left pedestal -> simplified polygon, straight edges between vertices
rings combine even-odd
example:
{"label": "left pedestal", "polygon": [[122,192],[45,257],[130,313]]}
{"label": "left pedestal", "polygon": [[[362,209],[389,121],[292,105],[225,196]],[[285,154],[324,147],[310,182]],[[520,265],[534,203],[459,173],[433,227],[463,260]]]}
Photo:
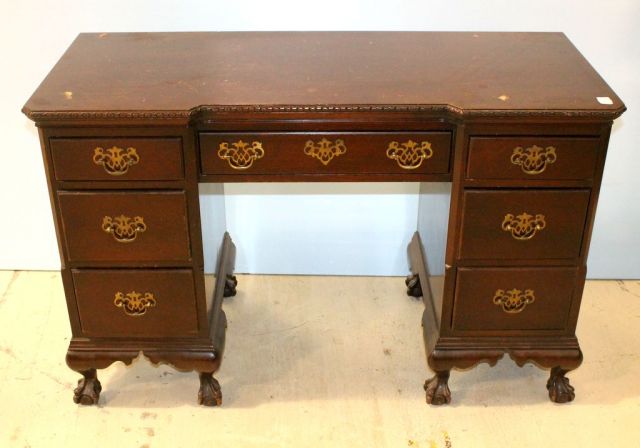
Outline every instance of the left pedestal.
{"label": "left pedestal", "polygon": [[96,371],[118,361],[128,364],[141,354],[155,364],[165,363],[183,371],[197,371],[200,378],[199,403],[211,406],[221,404],[220,386],[213,375],[220,367],[224,349],[226,320],[222,305],[223,297],[235,293],[236,280],[233,276],[235,246],[226,232],[222,184],[211,185],[207,193],[216,197],[211,231],[218,246],[215,289],[208,298],[205,292],[204,263],[194,129],[186,127],[115,127],[45,127],[40,128],[41,144],[46,168],[62,263],[62,275],[72,331],[72,337],[66,358],[68,366],[82,375],[74,394],[74,402],[86,405],[97,404],[102,388]]}

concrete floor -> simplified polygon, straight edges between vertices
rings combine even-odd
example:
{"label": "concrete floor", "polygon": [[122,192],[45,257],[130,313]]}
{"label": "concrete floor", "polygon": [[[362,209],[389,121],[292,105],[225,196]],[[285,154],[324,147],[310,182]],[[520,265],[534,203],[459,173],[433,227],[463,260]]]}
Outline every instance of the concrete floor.
{"label": "concrete floor", "polygon": [[217,376],[223,388],[223,408],[205,408],[196,405],[198,381],[195,373],[179,373],[166,366],[154,367],[141,358],[128,367],[118,363],[98,373],[104,389],[98,407],[79,407],[71,401],[78,375],[67,368],[64,359],[70,333],[60,278],[57,272],[0,272],[0,447],[114,446],[131,447],[263,447],[472,447],[639,446],[640,434],[640,282],[588,281],[577,333],[586,359],[581,367],[569,375],[578,395],[573,403],[558,406],[548,401],[545,385],[548,373],[530,365],[519,369],[508,357],[493,368],[483,365],[466,372],[452,372],[450,383],[454,403],[444,408],[425,405],[422,382],[428,375],[420,326],[422,304],[405,296],[401,278],[261,276],[239,276],[239,295],[226,301],[225,308],[229,321],[225,359]]}

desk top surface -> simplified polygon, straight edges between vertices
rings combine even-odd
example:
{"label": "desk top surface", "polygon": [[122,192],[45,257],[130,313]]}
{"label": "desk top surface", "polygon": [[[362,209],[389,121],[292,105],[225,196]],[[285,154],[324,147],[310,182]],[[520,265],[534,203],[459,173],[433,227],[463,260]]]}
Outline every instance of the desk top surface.
{"label": "desk top surface", "polygon": [[187,116],[199,107],[241,106],[246,110],[298,110],[300,106],[311,106],[313,110],[365,110],[367,106],[388,106],[391,111],[440,105],[458,114],[470,113],[534,114],[540,111],[614,118],[624,111],[624,104],[562,33],[382,32],[196,32],[190,33],[109,33],[79,35],[24,107],[24,112],[34,120],[64,118],[79,114],[107,117],[108,113],[134,116],[172,113],[174,117]]}

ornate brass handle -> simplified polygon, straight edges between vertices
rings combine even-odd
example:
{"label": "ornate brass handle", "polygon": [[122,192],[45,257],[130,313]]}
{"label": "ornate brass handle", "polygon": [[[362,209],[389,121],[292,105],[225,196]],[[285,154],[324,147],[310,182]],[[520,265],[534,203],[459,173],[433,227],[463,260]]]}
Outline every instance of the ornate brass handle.
{"label": "ornate brass handle", "polygon": [[233,169],[240,170],[248,169],[253,165],[254,161],[263,157],[265,153],[264,149],[262,147],[262,143],[258,141],[254,141],[250,144],[241,140],[230,144],[226,142],[219,143],[218,156],[221,160],[226,160]]}
{"label": "ornate brass handle", "polygon": [[96,165],[102,166],[107,173],[114,176],[118,176],[126,174],[130,166],[137,164],[141,160],[137,153],[136,148],[130,147],[126,149],[114,146],[106,149],[97,146],[94,150],[93,161]]}
{"label": "ornate brass handle", "polygon": [[514,148],[511,158],[511,163],[515,165],[519,165],[524,173],[531,175],[536,175],[541,173],[546,169],[547,165],[554,163],[557,159],[555,147],[551,146],[544,148],[535,145],[526,148],[520,147]]}
{"label": "ornate brass handle", "polygon": [[421,166],[423,161],[432,157],[434,152],[429,141],[423,141],[419,143],[410,140],[402,143],[395,141],[390,142],[387,149],[386,154],[389,159],[396,160],[397,163],[401,168],[409,170],[416,169]]}
{"label": "ornate brass handle", "polygon": [[539,214],[533,216],[526,213],[515,216],[512,214],[506,214],[502,223],[502,229],[511,233],[513,238],[519,240],[529,240],[535,236],[536,232],[540,231],[546,227],[545,215]]}
{"label": "ornate brass handle", "polygon": [[144,294],[133,291],[126,294],[120,292],[116,292],[114,302],[115,306],[123,309],[128,316],[136,317],[144,315],[147,311],[148,308],[155,307],[157,303],[156,299],[152,293],[146,292]]}
{"label": "ornate brass handle", "polygon": [[144,232],[147,228],[147,227],[142,216],[136,216],[132,218],[122,215],[114,217],[104,216],[102,223],[102,230],[112,234],[115,240],[121,243],[128,243],[134,241],[136,238],[138,233]]}
{"label": "ornate brass handle", "polygon": [[506,291],[498,288],[493,298],[493,304],[501,306],[503,311],[510,314],[521,313],[525,307],[535,301],[534,291],[530,289],[523,291],[516,289]]}
{"label": "ornate brass handle", "polygon": [[335,142],[322,137],[321,141],[315,142],[309,139],[306,143],[304,149],[304,153],[310,157],[318,159],[323,165],[327,165],[336,157],[346,153],[347,151],[347,147],[342,139],[336,139]]}

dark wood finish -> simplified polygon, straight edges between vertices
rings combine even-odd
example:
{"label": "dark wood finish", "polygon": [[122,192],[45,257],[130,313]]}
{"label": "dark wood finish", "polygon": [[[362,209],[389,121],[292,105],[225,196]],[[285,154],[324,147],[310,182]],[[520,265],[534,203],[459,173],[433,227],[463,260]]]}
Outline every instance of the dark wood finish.
{"label": "dark wood finish", "polygon": [[[263,32],[259,33],[107,33],[80,35],[22,109],[38,125],[62,263],[62,277],[73,336],[66,356],[68,366],[82,375],[73,400],[82,404],[97,404],[101,388],[96,371],[118,360],[128,364],[141,352],[153,363],[169,363],[178,369],[198,371],[200,379],[199,404],[220,405],[223,394],[213,374],[219,369],[224,350],[227,321],[222,306],[224,297],[236,293],[234,270],[235,246],[226,232],[222,182],[325,181],[452,181],[442,295],[431,285],[423,240],[430,230],[429,188],[421,183],[418,231],[408,247],[411,275],[407,282],[408,292],[425,303],[422,319],[426,357],[436,376],[424,384],[429,404],[450,403],[449,373],[452,368],[469,368],[483,361],[493,366],[506,352],[519,366],[529,362],[551,370],[547,390],[552,402],[569,402],[576,394],[565,375],[583,362],[575,332],[586,273],[586,262],[612,121],[625,111],[625,106],[562,33],[489,33]],[[215,182],[209,225],[218,241],[214,294],[205,296],[198,182]],[[432,141],[434,155],[415,170],[403,169],[385,155],[389,137]],[[217,155],[221,139],[261,139],[265,155],[244,170],[234,170]],[[113,302],[114,287],[125,279],[132,289],[158,289],[157,302],[144,316],[128,317]],[[127,147],[135,142],[140,160],[115,177],[93,162],[95,145]],[[118,243],[100,228],[104,215],[144,216],[147,228],[132,242]],[[502,227],[505,214],[544,214],[545,224],[532,238],[516,240]],[[497,289],[533,289],[536,299],[519,313],[506,314],[493,301]],[[348,150],[326,163],[303,153],[305,141],[343,138]],[[554,161],[527,173],[513,159],[516,146],[524,152],[534,145],[552,152]]]}
{"label": "dark wood finish", "polygon": [[[194,278],[191,270],[73,270],[73,279],[83,335],[94,337],[174,337],[197,336],[198,330],[194,282]],[[124,295],[131,292],[150,293],[154,296],[156,303],[143,314],[133,316],[126,314],[123,307],[117,307],[114,303],[115,295],[118,291]]]}
{"label": "dark wood finish", "polygon": [[[237,281],[233,273],[235,265],[235,256],[236,250],[229,234],[225,232],[216,265],[216,281],[213,295],[211,297],[207,311],[208,320],[211,338],[215,347],[216,358],[221,360],[225,349],[225,333],[227,326],[227,319],[222,306],[224,298],[232,296],[236,294]],[[220,385],[212,375],[219,369],[219,363],[214,370],[200,370],[200,390],[198,396],[198,403],[208,406],[220,406],[222,402],[222,395]]]}
{"label": "dark wood finish", "polygon": [[97,378],[97,373],[96,369],[92,368],[82,372],[83,378],[78,381],[78,385],[74,390],[74,395],[73,399],[76,404],[89,405],[93,405],[98,403],[99,398],[102,388],[101,384]]}
{"label": "dark wood finish", "polygon": [[[350,175],[367,174],[447,174],[449,170],[451,135],[447,132],[427,132],[350,133],[316,133],[200,133],[201,166],[204,175],[232,175],[335,174]],[[416,169],[403,169],[396,161],[387,156],[387,148],[391,142],[404,143],[410,140],[419,144],[424,141],[431,143],[432,152],[429,158],[423,160]],[[240,141],[248,143],[260,142],[265,155],[255,161],[249,169],[234,169],[227,161],[219,156],[220,143],[231,145]],[[322,160],[307,154],[304,150],[307,142],[311,141],[315,146],[324,139],[328,140],[333,147],[339,139],[344,143],[344,153]]]}
{"label": "dark wood finish", "polygon": [[[184,191],[186,195],[186,218],[191,236],[191,258],[190,262],[176,261],[146,261],[138,259],[134,262],[99,262],[95,260],[69,262],[67,252],[62,236],[62,230],[58,233],[63,265],[62,274],[73,335],[67,355],[67,365],[83,375],[92,368],[104,368],[117,360],[129,364],[142,352],[152,363],[168,363],[180,370],[194,370],[211,374],[219,369],[222,358],[225,325],[210,326],[204,287],[203,260],[198,198],[198,169],[193,132],[188,128],[162,127],[113,127],[103,128],[53,127],[40,130],[43,154],[47,167],[52,166],[49,143],[51,138],[85,138],[95,135],[104,138],[136,138],[152,136],[170,138],[178,137],[184,144],[183,150],[185,181],[179,181],[86,181],[74,182],[54,180],[53,175],[49,176],[52,204],[56,218],[55,222],[58,229],[64,229],[57,199],[57,191],[72,189],[93,190],[120,188],[125,189],[149,190],[168,189]],[[107,268],[117,266],[154,267],[184,265],[192,268],[195,291],[196,310],[195,314],[199,330],[196,336],[137,338],[107,338],[87,337],[83,335],[75,294],[71,266],[82,268],[100,266]],[[224,229],[224,201],[218,199],[215,203],[213,216],[216,229]],[[215,237],[223,242],[223,233],[216,233]],[[122,190],[115,193],[137,193]],[[230,275],[233,270],[227,270],[225,275]]]}
{"label": "dark wood finish", "polygon": [[[470,138],[469,158],[467,169],[467,179],[508,179],[532,181],[565,180],[591,180],[595,173],[597,154],[600,143],[598,138],[536,137],[474,137]],[[545,149],[552,147],[556,156],[552,163],[545,164],[542,172],[530,174],[524,171],[521,165],[515,164],[511,160],[514,153],[514,149],[519,147],[526,150],[535,146]]]}
{"label": "dark wood finish", "polygon": [[[109,181],[172,180],[184,180],[184,171],[182,155],[182,141],[178,138],[130,138],[51,138],[50,143],[53,165],[56,179],[62,181],[80,181],[103,180]],[[94,161],[94,152],[96,148],[108,149],[114,147],[122,149],[134,148],[139,159],[135,164],[131,166],[123,173],[111,174],[101,165]]]}
{"label": "dark wood finish", "polygon": [[198,403],[207,406],[220,406],[222,403],[222,397],[220,384],[213,376],[211,372],[199,372],[200,384],[200,388],[198,394]]}
{"label": "dark wood finish", "polygon": [[[460,259],[526,259],[574,259],[580,256],[580,252],[589,200],[589,190],[510,190],[502,191],[466,190],[463,196],[462,236],[460,246]],[[511,214],[517,217],[524,213],[532,215],[542,214],[546,223],[544,229],[537,231],[529,240],[518,240],[513,237],[512,232],[504,230],[502,225],[506,215]]]}
{"label": "dark wood finish", "polygon": [[448,370],[438,372],[429,380],[425,382],[424,388],[426,392],[426,400],[428,404],[439,405],[449,404],[451,401],[451,395],[448,384],[450,373]]}
{"label": "dark wood finish", "polygon": [[[240,111],[248,109],[272,111],[320,110],[329,112],[373,107],[446,112],[456,115],[487,115],[497,112],[516,115],[528,110],[527,116],[553,114],[558,117],[577,116],[595,116],[610,120],[625,110],[622,102],[562,33],[543,33],[309,32],[256,32],[252,33],[108,33],[80,35],[23,108],[35,120],[140,119],[159,118],[185,122],[193,115],[210,109]],[[595,96],[610,96],[612,105],[599,104]]]}
{"label": "dark wood finish", "polygon": [[408,260],[411,273],[405,280],[408,295],[417,298],[421,297],[425,305],[431,308],[429,315],[431,318],[428,323],[427,328],[432,329],[438,329],[440,325],[440,314],[439,309],[441,306],[441,297],[437,297],[433,294],[429,280],[430,276],[426,261],[426,256],[424,252],[424,248],[419,231],[414,234],[408,249]]}
{"label": "dark wood finish", "polygon": [[[226,279],[232,275],[235,262],[235,247],[229,235],[225,233],[222,241],[215,275],[217,279],[209,306],[205,310],[198,308],[197,317],[204,315],[207,320],[206,337],[199,338],[195,337],[131,338],[87,338],[75,329],[66,357],[66,361],[69,367],[83,375],[74,394],[74,401],[86,404],[97,404],[101,387],[94,370],[105,368],[118,360],[128,365],[142,352],[154,364],[167,363],[182,371],[198,371],[200,379],[200,388],[198,394],[198,403],[209,406],[221,405],[222,396],[219,384],[213,375],[220,367],[224,351],[227,322],[222,306]],[[197,293],[199,276],[196,271],[195,276]],[[69,270],[63,270],[63,277]],[[66,285],[64,290],[69,294]]]}
{"label": "dark wood finish", "polygon": [[[144,261],[157,261],[188,262],[191,258],[185,192],[105,193],[73,192],[59,192],[58,196],[68,255],[70,262],[78,262],[99,261],[129,264]],[[105,215],[113,218],[122,215],[132,218],[142,216],[147,230],[138,234],[133,241],[123,243],[116,240],[113,235],[103,230],[102,225]]]}
{"label": "dark wood finish", "polygon": [[[574,392],[564,375],[582,364],[582,354],[574,333],[586,274],[585,264],[595,205],[602,175],[610,124],[570,124],[559,126],[536,122],[524,124],[516,123],[494,123],[463,125],[457,127],[452,179],[453,183],[445,265],[445,286],[443,296],[424,295],[423,334],[429,366],[437,375],[426,383],[427,401],[433,404],[447,404],[450,399],[447,372],[454,368],[467,369],[481,362],[493,365],[506,353],[519,365],[530,362],[553,371],[547,388],[551,401],[568,402]],[[503,190],[509,192],[519,191],[513,187],[560,187],[562,192],[576,190],[569,187],[582,187],[582,191],[590,191],[585,228],[581,243],[581,255],[572,260],[501,258],[469,260],[459,258],[460,241],[464,236],[462,223],[464,210],[463,201],[466,192],[475,190],[479,187]],[[453,329],[453,315],[458,271],[468,265],[489,268],[500,266],[520,266],[530,268],[552,267],[560,264],[577,267],[572,297],[568,296],[570,303],[565,330],[489,330],[460,332]],[[490,180],[466,180],[466,163],[469,159],[469,135],[493,137],[501,135],[528,138],[534,135],[565,137],[598,137],[597,159],[593,181],[551,180],[543,181],[522,179]],[[426,259],[420,237],[416,233],[409,247],[410,264],[413,272],[427,279]],[[429,233],[429,227],[418,227],[421,233]],[[523,193],[543,190],[519,190]]]}
{"label": "dark wood finish", "polygon": [[[498,334],[507,335],[514,330],[553,330],[564,331],[567,325],[569,311],[576,286],[577,268],[459,268],[457,274],[453,321],[451,326],[455,332],[479,331],[488,331]],[[527,290],[533,290],[534,301],[517,313],[508,313],[493,302],[496,291],[517,289],[523,293]]]}
{"label": "dark wood finish", "polygon": [[564,376],[569,371],[556,367],[551,369],[550,377],[547,383],[547,387],[549,394],[550,400],[557,403],[564,403],[572,401],[575,397],[575,389],[569,384],[569,379]]}

